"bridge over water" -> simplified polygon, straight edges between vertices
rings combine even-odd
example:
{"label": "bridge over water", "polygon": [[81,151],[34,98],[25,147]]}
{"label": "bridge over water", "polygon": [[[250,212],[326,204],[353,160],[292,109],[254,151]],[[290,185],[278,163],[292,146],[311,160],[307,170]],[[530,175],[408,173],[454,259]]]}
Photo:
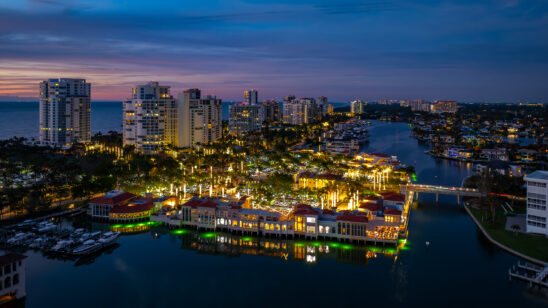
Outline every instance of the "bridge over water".
{"label": "bridge over water", "polygon": [[478,189],[458,187],[443,186],[437,185],[410,184],[409,184],[401,184],[400,189],[402,194],[406,195],[409,193],[413,193],[417,201],[420,193],[424,193],[435,194],[436,198],[436,202],[438,202],[440,194],[447,195],[455,195],[457,198],[457,204],[461,205],[460,204],[460,197],[480,197],[484,195]]}

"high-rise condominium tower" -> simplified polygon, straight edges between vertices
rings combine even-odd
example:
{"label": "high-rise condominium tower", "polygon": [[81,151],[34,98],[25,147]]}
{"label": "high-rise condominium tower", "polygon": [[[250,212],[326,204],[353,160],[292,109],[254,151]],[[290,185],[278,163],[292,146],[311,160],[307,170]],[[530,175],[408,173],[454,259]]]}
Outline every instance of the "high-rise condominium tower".
{"label": "high-rise condominium tower", "polygon": [[256,105],[258,102],[258,91],[254,89],[250,89],[252,90],[244,91],[245,104],[248,105]]}
{"label": "high-rise condominium tower", "polygon": [[200,89],[188,89],[179,95],[177,99],[178,113],[178,125],[179,135],[177,139],[177,147],[195,147],[204,144],[209,144],[221,138],[222,130],[222,101],[214,96],[210,96],[202,97]]}
{"label": "high-rise condominium tower", "polygon": [[170,94],[170,86],[162,86],[157,82],[150,82],[144,85],[139,85],[132,89],[132,98],[124,101],[123,108],[123,145],[134,145],[137,150],[148,154],[152,154],[158,152],[163,147],[168,144],[176,144],[177,134],[177,109],[176,102]]}
{"label": "high-rise condominium tower", "polygon": [[76,79],[63,78],[59,79],[48,79],[40,83],[39,116],[40,134],[39,139],[42,144],[53,146],[69,146],[73,143],[78,142],[87,142],[91,141],[90,114],[91,105],[90,100],[90,90],[91,84],[82,79]]}

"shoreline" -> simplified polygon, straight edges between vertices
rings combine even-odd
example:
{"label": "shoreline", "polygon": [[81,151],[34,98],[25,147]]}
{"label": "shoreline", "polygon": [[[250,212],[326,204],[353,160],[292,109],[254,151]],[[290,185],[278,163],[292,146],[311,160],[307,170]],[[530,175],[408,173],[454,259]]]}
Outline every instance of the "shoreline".
{"label": "shoreline", "polygon": [[507,246],[502,244],[491,237],[489,233],[488,233],[477,219],[470,210],[467,205],[464,205],[464,208],[469,216],[470,216],[478,228],[489,241],[500,248],[510,253],[527,261],[540,265],[547,266],[548,262],[545,262],[529,256],[515,250]]}

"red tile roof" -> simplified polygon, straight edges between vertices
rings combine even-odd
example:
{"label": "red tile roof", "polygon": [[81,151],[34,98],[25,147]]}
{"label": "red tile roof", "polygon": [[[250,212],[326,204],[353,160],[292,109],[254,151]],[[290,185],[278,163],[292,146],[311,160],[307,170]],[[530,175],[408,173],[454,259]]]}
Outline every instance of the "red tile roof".
{"label": "red tile roof", "polygon": [[334,215],[334,211],[328,209],[324,209],[322,212],[323,215]]}
{"label": "red tile roof", "polygon": [[386,209],[384,212],[385,215],[391,215],[400,216],[402,213],[402,211],[395,209]]}
{"label": "red tile roof", "polygon": [[0,266],[6,265],[11,263],[25,259],[27,256],[16,253],[9,251],[4,250],[0,250]]}
{"label": "red tile roof", "polygon": [[391,192],[389,193],[385,193],[381,194],[384,201],[385,200],[394,201],[398,201],[402,202],[406,200],[405,199],[404,196],[398,193],[395,193]]}
{"label": "red tile roof", "polygon": [[389,158],[390,156],[385,154],[377,153],[370,153],[369,155],[380,157]]}
{"label": "red tile roof", "polygon": [[118,205],[112,208],[110,212],[111,213],[118,213],[116,214],[125,213],[137,213],[151,210],[154,206],[154,202],[150,199],[138,199],[133,201],[139,201],[143,203],[135,203],[131,202],[127,204],[122,205]]}
{"label": "red tile roof", "polygon": [[382,205],[381,205],[377,203],[362,203],[360,206],[360,208],[370,210],[368,211],[374,212],[382,210]]}
{"label": "red tile roof", "polygon": [[340,215],[338,216],[337,217],[337,221],[360,222],[358,223],[367,223],[368,221],[367,217],[359,215],[354,216],[352,215]]}
{"label": "red tile roof", "polygon": [[300,216],[309,215],[313,215],[318,216],[319,214],[319,213],[311,209],[303,208],[302,208],[295,210],[293,213],[293,215]]}
{"label": "red tile roof", "polygon": [[137,196],[133,194],[128,192],[123,192],[119,194],[112,197],[107,197],[106,194],[102,196],[94,198],[93,198],[88,202],[91,204],[101,204],[114,205],[118,205],[118,204],[132,199],[136,197]]}
{"label": "red tile roof", "polygon": [[203,201],[196,199],[191,199],[189,200],[182,205],[183,206],[189,206],[193,208],[194,208],[198,207],[196,206],[202,203]]}
{"label": "red tile roof", "polygon": [[197,206],[198,208],[202,207],[203,209],[203,207],[212,208],[217,208],[218,204],[210,200],[206,201],[202,203]]}

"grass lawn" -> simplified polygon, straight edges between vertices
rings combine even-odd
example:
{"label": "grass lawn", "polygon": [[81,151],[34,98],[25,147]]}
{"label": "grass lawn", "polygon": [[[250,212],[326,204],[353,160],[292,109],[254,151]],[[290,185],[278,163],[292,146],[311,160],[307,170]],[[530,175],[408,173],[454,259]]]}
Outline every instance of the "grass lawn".
{"label": "grass lawn", "polygon": [[481,213],[478,209],[469,208],[476,218],[493,239],[506,246],[519,252],[529,256],[543,261],[548,263],[548,240],[545,236],[520,233],[516,234],[512,231],[504,230],[505,216],[497,214],[497,220],[501,221],[493,226],[490,221],[481,222]]}

